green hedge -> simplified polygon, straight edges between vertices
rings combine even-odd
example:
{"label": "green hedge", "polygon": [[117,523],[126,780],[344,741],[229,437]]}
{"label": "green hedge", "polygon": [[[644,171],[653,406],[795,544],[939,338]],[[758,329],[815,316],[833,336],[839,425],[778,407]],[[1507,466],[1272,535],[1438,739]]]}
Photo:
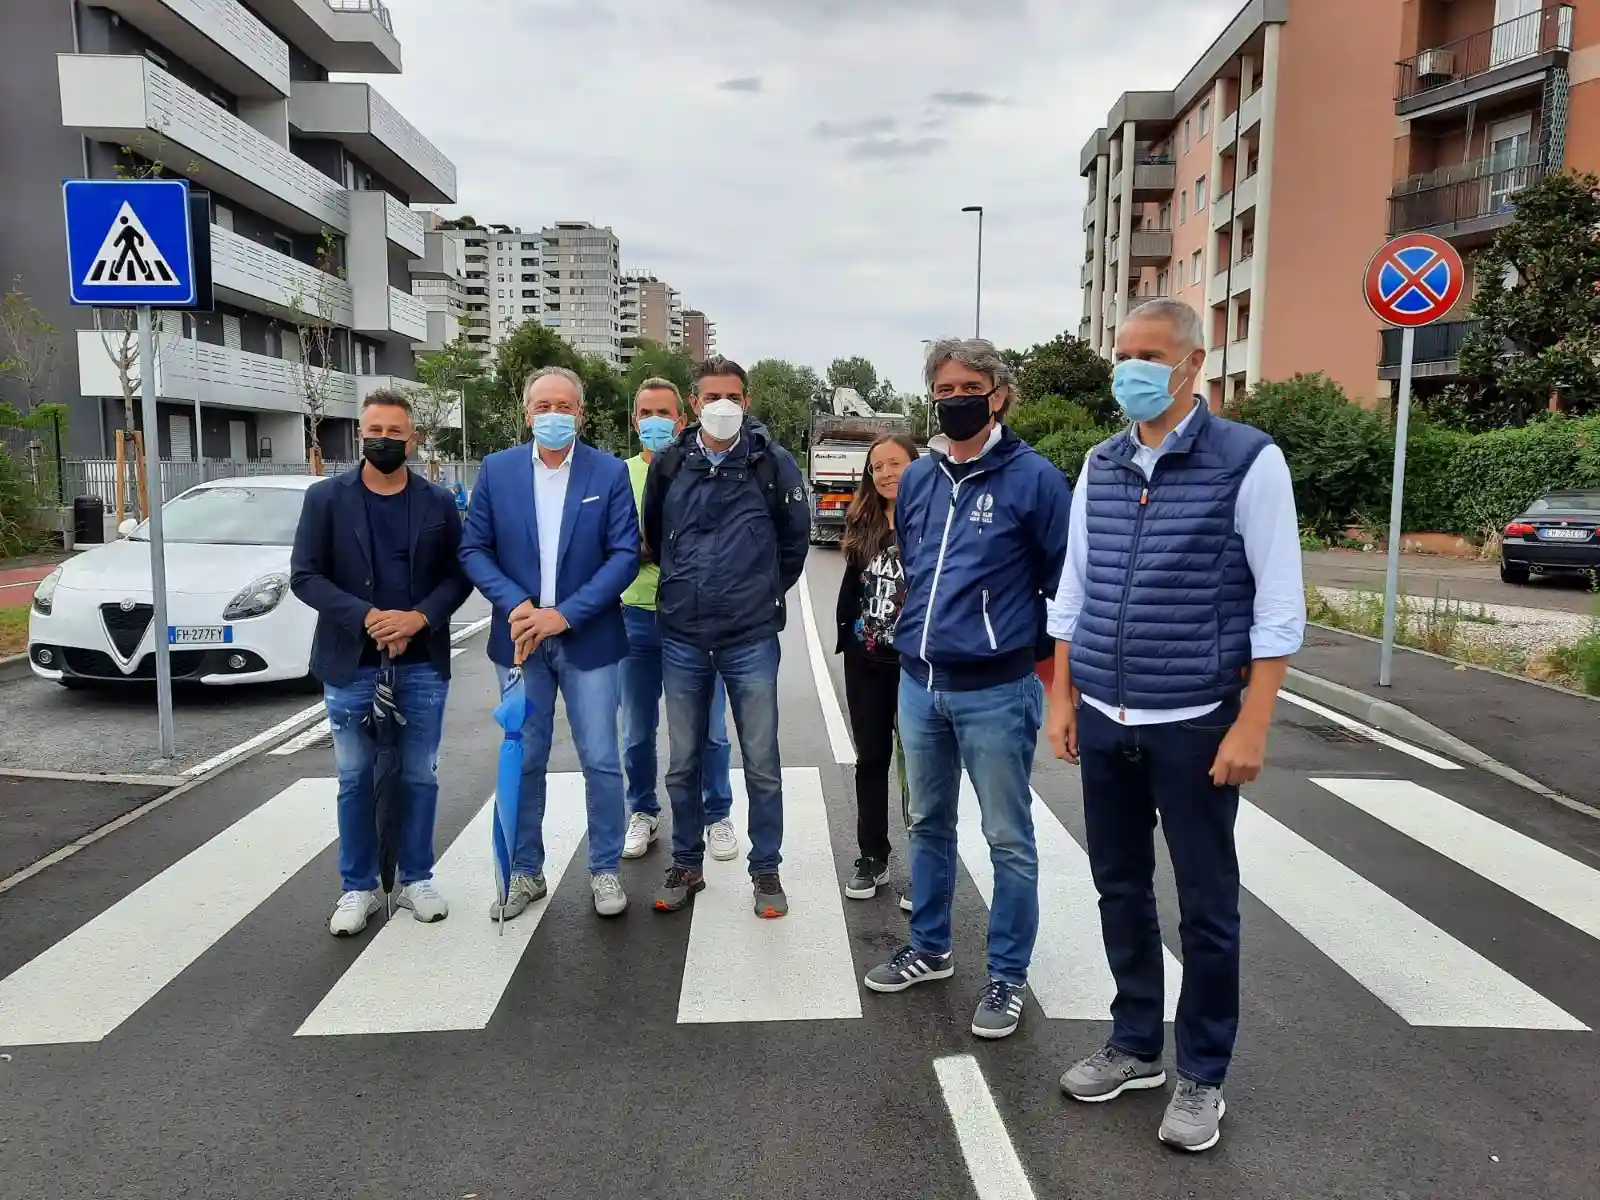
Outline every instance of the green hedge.
{"label": "green hedge", "polygon": [[1076,486],[1085,459],[1090,450],[1117,431],[1112,428],[1092,428],[1059,430],[1049,433],[1033,445],[1039,452],[1047,457],[1065,473],[1069,481]]}

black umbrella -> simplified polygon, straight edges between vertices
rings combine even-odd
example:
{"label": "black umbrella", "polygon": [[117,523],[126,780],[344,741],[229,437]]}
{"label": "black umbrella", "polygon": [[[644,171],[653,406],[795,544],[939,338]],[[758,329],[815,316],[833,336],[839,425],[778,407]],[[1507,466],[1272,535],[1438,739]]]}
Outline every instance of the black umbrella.
{"label": "black umbrella", "polygon": [[392,917],[392,897],[397,871],[399,829],[401,764],[398,743],[399,728],[407,723],[396,702],[395,668],[386,650],[381,654],[372,707],[363,721],[375,747],[374,786],[381,882],[386,904],[386,915]]}

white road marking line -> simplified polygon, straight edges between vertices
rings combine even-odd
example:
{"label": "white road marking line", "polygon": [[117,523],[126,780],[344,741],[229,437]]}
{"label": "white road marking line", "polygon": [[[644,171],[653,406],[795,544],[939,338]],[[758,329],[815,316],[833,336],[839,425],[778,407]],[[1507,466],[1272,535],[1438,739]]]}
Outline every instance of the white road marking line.
{"label": "white road marking line", "polygon": [[[331,724],[326,718],[268,752],[271,756],[286,756],[300,752],[328,741],[331,735]],[[466,651],[464,647],[456,646],[450,650],[452,660]]]}
{"label": "white road marking line", "polygon": [[1311,780],[1364,812],[1586,934],[1600,940],[1600,872],[1529,837],[1412,781],[1395,779],[1315,778]]}
{"label": "white road marking line", "polygon": [[1587,1026],[1248,801],[1241,800],[1235,832],[1244,887],[1409,1024],[1433,1027],[1586,1030]]}
{"label": "white road marking line", "polygon": [[249,915],[336,838],[336,779],[299,779],[0,982],[0,1046],[96,1042],[111,1033]]}
{"label": "white road marking line", "polygon": [[175,787],[187,782],[186,777],[151,774],[94,773],[6,768],[0,770],[0,778],[18,778],[42,780],[73,781],[141,786]]}
{"label": "white road marking line", "polygon": [[1401,752],[1441,770],[1462,770],[1461,765],[1424,749],[1415,746],[1374,727],[1355,720],[1343,714],[1288,691],[1279,691],[1280,698],[1312,712],[1345,728],[1358,733],[1379,744]]}
{"label": "white road marking line", "polygon": [[[784,823],[782,878],[791,907],[787,917],[769,920],[755,917],[746,858],[722,864],[706,858],[707,887],[691,902],[689,942],[683,970],[678,1023],[720,1023],[843,1019],[862,1017],[860,995],[833,854],[819,770],[809,767],[783,769]],[[749,810],[744,771],[731,771],[734,821],[742,839],[741,852],[749,850],[748,831],[740,817]]]}
{"label": "white road marking line", "polygon": [[1035,1195],[976,1059],[968,1055],[940,1057],[934,1061],[934,1069],[978,1200],[1033,1200]]}
{"label": "white road marking line", "polygon": [[815,686],[835,760],[839,764],[855,764],[856,756],[848,725],[840,705],[819,634],[810,594],[808,578],[803,574],[797,586],[808,653]]}
{"label": "white road marking line", "polygon": [[184,774],[191,777],[201,776],[247,754],[256,749],[298,729],[303,724],[325,711],[324,702],[319,701],[266,730],[187,769]]}
{"label": "white road marking line", "polygon": [[[1032,810],[1039,869],[1040,926],[1028,975],[1028,985],[1047,1019],[1107,1020],[1116,989],[1106,958],[1097,914],[1099,902],[1086,851],[1034,792]],[[958,812],[958,848],[962,862],[988,907],[993,903],[994,873],[988,845],[982,832],[979,802],[969,777],[963,771]],[[1173,1021],[1182,982],[1182,967],[1170,950],[1162,947],[1165,969],[1164,1020]]]}
{"label": "white road marking line", "polygon": [[582,773],[549,773],[544,832],[546,849],[545,876],[550,895],[501,927],[488,913],[498,896],[492,850],[493,799],[486,803],[436,864],[435,881],[451,906],[445,921],[426,925],[399,908],[296,1032],[296,1036],[327,1036],[483,1029],[490,1021],[588,829]]}

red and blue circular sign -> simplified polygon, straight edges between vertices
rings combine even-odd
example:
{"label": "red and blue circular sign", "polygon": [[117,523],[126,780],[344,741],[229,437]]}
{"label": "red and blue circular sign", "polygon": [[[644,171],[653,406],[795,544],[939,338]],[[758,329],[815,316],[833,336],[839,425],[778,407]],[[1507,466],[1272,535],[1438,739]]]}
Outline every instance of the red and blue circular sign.
{"label": "red and blue circular sign", "polygon": [[1449,243],[1433,235],[1419,233],[1403,235],[1388,242],[1372,257],[1365,274],[1364,291],[1369,307],[1383,321],[1399,327],[1421,327],[1444,317],[1460,299],[1465,285],[1465,272],[1461,256]]}

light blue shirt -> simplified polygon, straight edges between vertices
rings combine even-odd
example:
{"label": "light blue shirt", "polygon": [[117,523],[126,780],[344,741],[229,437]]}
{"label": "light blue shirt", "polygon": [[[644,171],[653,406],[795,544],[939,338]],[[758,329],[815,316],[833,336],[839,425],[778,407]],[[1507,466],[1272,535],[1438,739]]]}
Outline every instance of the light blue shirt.
{"label": "light blue shirt", "polygon": [[548,467],[540,457],[538,447],[533,446],[536,518],[540,561],[540,593],[537,601],[541,608],[554,608],[557,602],[557,575],[559,562],[560,536],[566,496],[570,480],[573,447],[569,445],[565,458],[557,468]]}
{"label": "light blue shirt", "polygon": [[742,432],[726,450],[722,451],[714,451],[708,447],[704,439],[704,433],[702,429],[697,435],[698,445],[713,467],[718,466],[737,448],[742,438]]}
{"label": "light blue shirt", "polygon": [[[1236,503],[1235,522],[1255,584],[1251,645],[1253,659],[1290,657],[1302,646],[1306,621],[1301,552],[1291,475],[1280,447],[1271,444],[1258,454],[1242,480]],[[1087,458],[1072,496],[1067,557],[1057,593],[1048,604],[1048,633],[1057,641],[1071,642],[1084,601],[1088,562],[1087,500],[1088,466]],[[1084,695],[1081,699],[1125,725],[1151,724],[1193,719],[1214,709],[1217,704],[1177,709],[1129,709],[1125,712]],[[1135,448],[1133,462],[1149,480],[1156,463],[1194,418],[1193,410],[1154,449],[1144,445],[1132,426],[1127,433]]]}

